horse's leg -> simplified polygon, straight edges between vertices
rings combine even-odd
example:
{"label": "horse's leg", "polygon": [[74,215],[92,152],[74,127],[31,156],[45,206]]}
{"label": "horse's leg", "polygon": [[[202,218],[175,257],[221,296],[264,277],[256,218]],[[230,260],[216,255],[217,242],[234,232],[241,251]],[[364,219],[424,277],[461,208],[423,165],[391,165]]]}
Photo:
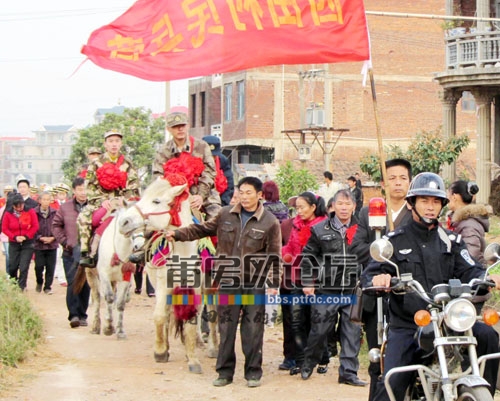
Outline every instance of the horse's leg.
{"label": "horse's leg", "polygon": [[86,268],[85,272],[89,286],[91,290],[91,298],[94,309],[94,315],[92,325],[90,332],[92,334],[100,334],[101,330],[100,309],[100,283],[97,271],[95,268]]}
{"label": "horse's leg", "polygon": [[117,320],[117,326],[116,324],[117,331],[117,339],[126,339],[127,337],[123,327],[123,319],[125,307],[129,299],[130,281],[122,281],[117,283],[116,287],[117,300],[116,298]]}
{"label": "horse's leg", "polygon": [[[196,316],[190,321],[185,321],[183,329],[184,331],[184,343],[186,354],[188,361],[188,367],[190,373],[194,373],[201,374],[202,372],[201,364],[196,356],[196,347],[198,335],[198,325],[197,321],[201,319],[201,308],[198,308],[198,312]],[[196,319],[196,321],[192,320]]]}
{"label": "horse's leg", "polygon": [[168,362],[169,356],[168,327],[171,306],[166,304],[166,294],[167,296],[166,280],[167,268],[151,269],[148,268],[147,270],[152,282],[155,287],[155,291],[156,301],[153,316],[155,328],[154,358],[156,362]]}
{"label": "horse's leg", "polygon": [[[103,333],[107,336],[114,334],[115,330],[113,323],[113,309],[115,297],[115,292],[112,284],[109,278],[111,274],[108,270],[107,272],[102,272],[105,274],[100,274],[101,285],[101,289],[106,302],[105,327],[104,325]],[[110,269],[107,266],[106,269]]]}
{"label": "horse's leg", "polygon": [[209,330],[210,330],[209,334],[208,343],[208,358],[217,358],[219,349],[218,337],[217,332],[218,328],[217,327],[217,318],[216,307],[213,303],[207,306],[207,310]]}

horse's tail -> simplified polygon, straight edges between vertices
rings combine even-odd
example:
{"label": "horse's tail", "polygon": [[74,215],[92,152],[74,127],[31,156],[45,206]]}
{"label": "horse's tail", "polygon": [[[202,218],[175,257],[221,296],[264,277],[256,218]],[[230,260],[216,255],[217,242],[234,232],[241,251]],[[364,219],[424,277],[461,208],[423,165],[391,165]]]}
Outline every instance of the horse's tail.
{"label": "horse's tail", "polygon": [[73,293],[75,294],[79,294],[83,288],[87,279],[86,276],[85,267],[78,265],[73,282]]}
{"label": "horse's tail", "polygon": [[[180,335],[183,340],[184,328],[184,323],[190,320],[197,315],[197,310],[196,306],[193,301],[192,305],[188,303],[179,304],[177,301],[173,308],[175,320],[175,335],[176,337]],[[193,288],[179,287],[175,287],[172,295],[191,295],[191,297],[185,297],[188,299],[190,298],[194,300],[192,296],[195,292]]]}

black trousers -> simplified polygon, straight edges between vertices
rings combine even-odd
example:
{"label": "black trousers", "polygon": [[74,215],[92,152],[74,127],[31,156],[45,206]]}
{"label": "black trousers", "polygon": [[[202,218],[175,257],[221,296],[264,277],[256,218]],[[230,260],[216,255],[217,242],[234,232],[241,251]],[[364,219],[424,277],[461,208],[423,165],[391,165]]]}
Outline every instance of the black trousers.
{"label": "black trousers", "polygon": [[26,289],[30,263],[34,252],[34,240],[27,240],[21,243],[13,242],[9,242],[9,269],[8,273],[10,277],[16,279],[21,290]]}
{"label": "black trousers", "polygon": [[[36,280],[37,284],[44,284],[43,290],[50,290],[53,282],[57,258],[57,249],[50,249],[48,250],[35,250],[35,268]],[[43,276],[45,271],[45,277]]]}
{"label": "black trousers", "polygon": [[[388,334],[388,339],[384,363],[384,374],[392,368],[414,364],[419,362],[417,351],[418,345],[414,337],[415,329],[403,328],[394,328],[390,327]],[[479,322],[474,325],[472,330],[478,344],[476,349],[478,357],[489,353],[499,352],[499,336],[493,328]],[[406,390],[413,377],[413,372],[407,372],[392,376],[390,383],[397,401],[403,401]],[[484,378],[490,385],[490,390],[493,396],[495,390],[498,372],[498,360],[491,360],[486,363],[485,369]],[[374,401],[388,401],[389,398],[382,379],[377,383]]]}
{"label": "black trousers", "polygon": [[241,319],[240,328],[240,334],[243,353],[245,357],[244,372],[244,376],[246,380],[257,380],[261,378],[262,374],[262,353],[264,332],[265,316],[265,305],[218,305],[217,309],[220,340],[219,351],[216,364],[216,370],[220,378],[232,379],[234,375],[236,363],[235,345],[237,328],[239,320]]}
{"label": "black trousers", "polygon": [[[283,354],[285,359],[291,360],[295,360],[296,356],[296,345],[292,321],[293,323],[293,316],[292,305],[286,304],[282,304],[281,306],[283,329]],[[293,292],[288,289],[282,288],[280,290],[280,295],[289,295]]]}
{"label": "black trousers", "polygon": [[73,292],[73,283],[80,259],[80,254],[79,247],[75,247],[73,250],[73,257],[63,256],[63,265],[67,282],[66,303],[69,314],[67,319],[70,320],[74,317],[82,318],[86,319],[88,317],[87,312],[90,294],[90,287],[86,281],[80,293],[75,295]]}

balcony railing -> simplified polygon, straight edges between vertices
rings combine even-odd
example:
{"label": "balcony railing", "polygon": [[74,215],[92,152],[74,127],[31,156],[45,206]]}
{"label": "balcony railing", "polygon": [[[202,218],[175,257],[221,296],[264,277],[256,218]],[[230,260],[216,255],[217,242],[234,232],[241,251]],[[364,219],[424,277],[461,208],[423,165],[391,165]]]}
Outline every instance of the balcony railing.
{"label": "balcony railing", "polygon": [[468,67],[474,67],[495,66],[496,63],[500,63],[500,31],[473,33],[446,37],[446,65],[447,69],[454,69]]}

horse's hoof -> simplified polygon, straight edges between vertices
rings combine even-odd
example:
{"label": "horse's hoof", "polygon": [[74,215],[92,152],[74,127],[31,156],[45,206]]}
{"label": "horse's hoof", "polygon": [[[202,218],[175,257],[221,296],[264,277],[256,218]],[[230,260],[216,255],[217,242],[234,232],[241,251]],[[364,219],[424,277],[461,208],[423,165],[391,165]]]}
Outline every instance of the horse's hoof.
{"label": "horse's hoof", "polygon": [[123,333],[117,333],[117,339],[120,340],[125,340],[127,339],[127,335],[126,334],[122,332]]}
{"label": "horse's hoof", "polygon": [[188,365],[189,371],[191,373],[198,374],[202,374],[202,370],[201,365],[197,364],[195,365]]}
{"label": "horse's hoof", "polygon": [[154,352],[154,356],[155,362],[160,363],[164,363],[168,362],[169,358],[169,353],[168,351],[161,354],[155,353]]}
{"label": "horse's hoof", "polygon": [[217,358],[218,354],[218,350],[216,349],[209,349],[208,352],[208,358]]}
{"label": "horse's hoof", "polygon": [[108,327],[104,329],[103,334],[107,336],[110,336],[114,334],[115,333],[115,329],[112,327]]}
{"label": "horse's hoof", "polygon": [[93,334],[100,335],[100,329],[94,328],[90,330],[90,333]]}

